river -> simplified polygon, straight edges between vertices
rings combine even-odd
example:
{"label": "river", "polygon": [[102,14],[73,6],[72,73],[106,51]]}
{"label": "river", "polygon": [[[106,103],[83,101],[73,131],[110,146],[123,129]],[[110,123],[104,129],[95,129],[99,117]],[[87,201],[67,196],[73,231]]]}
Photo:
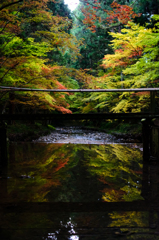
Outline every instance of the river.
{"label": "river", "polygon": [[[79,129],[81,128],[59,128],[53,133],[48,136],[42,137],[32,142],[15,142],[9,143],[8,150],[8,165],[1,169],[0,182],[0,203],[1,201],[0,229],[1,239],[20,240],[24,239],[33,240],[49,239],[58,240],[68,239],[69,240],[93,240],[116,239],[116,237],[127,239],[159,239],[158,230],[158,214],[155,209],[158,208],[158,167],[155,165],[148,165],[144,163],[142,157],[143,153],[142,144],[136,143],[118,143],[119,140],[112,136],[101,132]],[[153,192],[149,189],[153,187]]]}

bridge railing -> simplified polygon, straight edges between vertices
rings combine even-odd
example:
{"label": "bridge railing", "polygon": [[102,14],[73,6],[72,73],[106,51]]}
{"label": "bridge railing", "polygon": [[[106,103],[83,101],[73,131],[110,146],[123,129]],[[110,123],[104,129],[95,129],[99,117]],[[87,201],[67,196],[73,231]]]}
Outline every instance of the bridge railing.
{"label": "bridge railing", "polygon": [[145,92],[151,91],[149,92],[159,91],[159,88],[136,88],[122,89],[124,88],[120,89],[36,89],[28,88],[12,87],[0,86],[0,91],[34,91],[51,92],[142,92],[147,91]]}
{"label": "bridge railing", "polygon": [[140,88],[122,89],[36,89],[28,88],[12,87],[0,86],[0,92],[3,91],[11,92],[20,91],[26,92],[27,91],[45,92],[106,92],[104,93],[111,92],[150,92],[150,112],[156,113],[155,112],[155,95],[158,90],[159,92],[159,88]]}

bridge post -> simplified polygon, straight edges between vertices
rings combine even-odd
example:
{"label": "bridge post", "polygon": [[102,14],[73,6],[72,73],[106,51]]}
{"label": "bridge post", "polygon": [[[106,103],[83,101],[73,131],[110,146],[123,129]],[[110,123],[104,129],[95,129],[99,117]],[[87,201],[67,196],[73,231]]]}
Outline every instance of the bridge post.
{"label": "bridge post", "polygon": [[150,121],[147,119],[143,119],[141,120],[142,124],[142,130],[143,146],[143,160],[144,162],[148,162],[150,157]]}
{"label": "bridge post", "polygon": [[142,127],[143,145],[143,160],[144,162],[153,161],[151,160],[159,161],[159,119],[154,119],[150,120],[146,119],[142,119]]}
{"label": "bridge post", "polygon": [[150,94],[150,111],[153,113],[155,113],[155,107],[156,109],[155,100],[156,91],[151,91]]}
{"label": "bridge post", "polygon": [[151,127],[150,142],[150,149],[151,155],[150,160],[154,160],[159,161],[159,119],[152,119],[151,123]]}
{"label": "bridge post", "polygon": [[7,165],[7,133],[6,126],[4,122],[0,122],[0,165],[3,166]]}

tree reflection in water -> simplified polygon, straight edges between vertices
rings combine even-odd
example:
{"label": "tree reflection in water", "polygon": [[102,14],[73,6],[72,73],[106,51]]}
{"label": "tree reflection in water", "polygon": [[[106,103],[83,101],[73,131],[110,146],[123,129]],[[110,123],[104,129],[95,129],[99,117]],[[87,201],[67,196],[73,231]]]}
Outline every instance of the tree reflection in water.
{"label": "tree reflection in water", "polygon": [[[133,144],[123,145],[119,144],[101,145],[64,144],[24,143],[19,143],[10,145],[10,154],[8,166],[5,170],[1,171],[0,189],[1,193],[0,201],[2,205],[8,203],[26,203],[64,203],[88,203],[92,204],[101,202],[110,203],[123,203],[130,202],[134,207],[136,201],[147,199],[144,196],[149,196],[159,198],[153,193],[157,188],[153,187],[153,192],[149,193],[148,186],[149,178],[156,183],[157,175],[149,173],[150,168],[143,168],[142,153],[138,145]],[[131,234],[131,239],[136,239],[135,234],[140,232],[140,234],[155,234],[149,230],[149,225],[157,227],[156,223],[158,218],[157,214],[150,214],[149,210],[135,211],[129,209],[114,211],[111,209],[97,211],[84,209],[84,212],[80,211],[69,211],[61,210],[36,212],[26,211],[22,209],[16,210],[12,204],[12,208],[4,208],[5,214],[1,215],[0,223],[4,240],[9,236],[11,240],[18,239],[24,235],[33,240],[37,233],[40,239],[58,239],[82,240],[97,239],[113,239],[117,234],[126,236],[127,240]],[[147,175],[143,174],[143,170]]]}
{"label": "tree reflection in water", "polygon": [[15,201],[42,202],[74,202],[105,201],[109,202],[116,201],[130,201],[139,199],[143,199],[141,195],[142,165],[142,154],[139,149],[124,145],[116,144],[105,145],[51,144],[28,144],[18,144],[15,149],[14,158],[12,153],[9,163],[7,177],[10,177],[7,181],[8,195],[6,201]]}

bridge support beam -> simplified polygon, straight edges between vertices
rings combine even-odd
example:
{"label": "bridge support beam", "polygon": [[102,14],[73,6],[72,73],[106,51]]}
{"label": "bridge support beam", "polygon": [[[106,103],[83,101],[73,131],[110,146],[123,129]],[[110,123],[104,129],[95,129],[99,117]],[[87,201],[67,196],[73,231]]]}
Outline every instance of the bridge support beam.
{"label": "bridge support beam", "polygon": [[151,127],[150,142],[150,149],[151,155],[150,160],[154,160],[159,161],[159,119],[152,119],[151,123]]}
{"label": "bridge support beam", "polygon": [[158,161],[159,163],[159,119],[157,118],[155,119],[151,119],[153,120],[147,119],[142,119],[142,126],[143,144],[143,161],[145,162],[154,161]]}
{"label": "bridge support beam", "polygon": [[143,160],[144,162],[148,162],[150,158],[150,120],[148,119],[143,119],[141,120],[142,124],[142,129],[143,145]]}
{"label": "bridge support beam", "polygon": [[0,122],[0,165],[3,166],[7,165],[7,131],[6,126],[4,122]]}
{"label": "bridge support beam", "polygon": [[151,113],[155,113],[156,109],[156,104],[155,99],[156,91],[154,91],[152,92],[151,90],[150,95],[150,109]]}

